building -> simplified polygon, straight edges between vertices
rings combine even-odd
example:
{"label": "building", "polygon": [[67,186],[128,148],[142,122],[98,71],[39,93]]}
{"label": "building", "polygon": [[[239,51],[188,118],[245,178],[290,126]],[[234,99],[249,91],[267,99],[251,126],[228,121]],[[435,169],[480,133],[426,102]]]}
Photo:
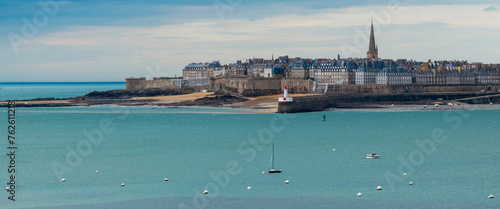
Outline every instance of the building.
{"label": "building", "polygon": [[309,71],[308,66],[304,60],[300,58],[299,58],[292,61],[289,66],[290,75],[286,77],[301,78],[305,78],[309,77]]}
{"label": "building", "polygon": [[234,71],[234,74],[237,76],[242,76],[247,75],[247,71],[248,63],[242,63],[241,60],[238,60],[236,63],[232,64],[231,64]]}
{"label": "building", "polygon": [[317,63],[313,64],[314,74],[314,78],[316,82],[336,85],[349,84],[354,84],[354,78],[353,71],[356,67],[355,63],[351,61],[341,60],[343,61],[335,61],[329,60],[331,61],[324,61]]}
{"label": "building", "polygon": [[385,67],[377,74],[376,79],[376,84],[385,85],[411,85],[413,81],[412,80],[412,74],[408,71],[403,68],[390,69],[386,67]]}
{"label": "building", "polygon": [[416,70],[413,75],[415,78],[415,84],[420,85],[445,85],[446,83],[446,74],[443,70],[439,70],[431,66],[430,69],[425,70],[427,69]]}
{"label": "building", "polygon": [[183,70],[183,74],[182,74],[184,79],[201,78],[208,78],[207,73],[209,63],[189,63]]}
{"label": "building", "polygon": [[218,77],[222,75],[222,72],[220,70],[221,65],[219,61],[214,61],[208,65],[207,68],[207,77]]}
{"label": "building", "polygon": [[376,46],[374,34],[373,21],[373,19],[371,25],[370,41],[369,45],[369,49],[367,53],[367,59],[376,60],[378,59],[378,46]]}
{"label": "building", "polygon": [[386,64],[382,61],[366,60],[360,63],[358,68],[354,70],[354,84],[359,85],[363,85],[376,84],[376,77],[384,67],[385,65]]}

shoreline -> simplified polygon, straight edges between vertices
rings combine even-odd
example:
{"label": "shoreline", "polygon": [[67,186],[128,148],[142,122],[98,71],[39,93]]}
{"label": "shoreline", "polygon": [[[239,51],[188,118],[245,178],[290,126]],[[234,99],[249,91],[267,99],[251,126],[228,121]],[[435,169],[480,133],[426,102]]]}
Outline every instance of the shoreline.
{"label": "shoreline", "polygon": [[[78,100],[74,98],[47,100],[29,100],[15,101],[17,107],[79,107],[103,105],[134,106],[148,106],[155,107],[164,106],[173,108],[180,107],[201,107],[224,108],[233,108],[253,110],[259,111],[249,111],[248,113],[278,113],[278,98],[282,96],[281,94],[252,97],[230,96],[232,98],[236,98],[241,100],[232,99],[228,104],[213,102],[215,103],[198,103],[195,101],[204,99],[215,100],[223,96],[214,94],[213,92],[197,92],[195,93],[165,96],[133,97],[126,99],[96,99]],[[500,109],[500,105],[478,104],[471,104],[450,100],[448,101],[441,101],[442,104],[436,107],[431,103],[424,108],[424,101],[401,102],[379,102],[375,103],[359,102],[351,102],[347,103],[341,107],[324,109],[316,112],[327,111],[354,111],[377,112],[408,112],[417,111],[472,110],[496,110]],[[290,94],[291,97],[302,97],[318,95],[320,94]],[[0,101],[0,107],[6,107],[7,101]],[[455,105],[445,105],[452,102]]]}

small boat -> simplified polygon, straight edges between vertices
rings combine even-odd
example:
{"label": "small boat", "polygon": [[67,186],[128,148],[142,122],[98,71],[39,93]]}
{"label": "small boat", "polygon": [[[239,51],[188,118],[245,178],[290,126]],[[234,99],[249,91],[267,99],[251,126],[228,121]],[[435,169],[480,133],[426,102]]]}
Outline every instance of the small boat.
{"label": "small boat", "polygon": [[430,98],[424,106],[424,108],[427,108],[427,106],[429,103],[431,99]]}
{"label": "small boat", "polygon": [[322,121],[326,121],[326,116],[323,112],[323,117]]}
{"label": "small boat", "polygon": [[433,106],[438,107],[439,107],[439,104],[436,104]]}
{"label": "small boat", "polygon": [[369,159],[378,159],[379,157],[380,156],[374,153],[372,154],[367,154],[366,158]]}
{"label": "small boat", "polygon": [[274,167],[274,142],[272,146],[272,151],[270,163],[270,171],[269,169],[268,173],[279,173],[283,172],[280,170],[275,170]]}

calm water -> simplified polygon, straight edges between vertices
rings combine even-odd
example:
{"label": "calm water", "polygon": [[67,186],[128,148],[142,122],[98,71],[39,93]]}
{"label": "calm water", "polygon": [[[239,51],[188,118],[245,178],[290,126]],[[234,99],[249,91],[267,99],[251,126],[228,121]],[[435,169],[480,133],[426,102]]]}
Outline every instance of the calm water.
{"label": "calm water", "polygon": [[[94,106],[90,107],[52,108],[17,108],[17,191],[15,204],[7,200],[7,191],[0,197],[1,208],[280,208],[499,208],[500,184],[499,148],[500,114],[498,110],[456,112],[444,111],[414,112],[326,112],[327,122],[321,121],[322,113],[287,114],[248,114],[239,109]],[[1,140],[1,183],[7,187],[7,140]],[[272,142],[275,143],[276,168],[284,171],[280,174],[261,174],[268,169]],[[375,152],[381,156],[378,160],[365,159],[366,154]],[[0,119],[0,127],[6,131],[6,119]],[[204,189],[210,190],[208,195],[201,195]],[[490,194],[496,195],[497,199],[487,199]],[[3,107],[0,117],[7,117]],[[374,190],[379,185],[383,187],[382,191]],[[359,191],[363,197],[355,197]],[[413,187],[407,184],[414,181]]]}
{"label": "calm water", "polygon": [[125,82],[75,82],[61,83],[57,82],[39,83],[4,83],[0,82],[0,101],[11,100],[18,100],[42,98],[52,97],[57,98],[64,98],[80,96],[89,93],[93,91],[103,91],[117,89],[125,89]]}

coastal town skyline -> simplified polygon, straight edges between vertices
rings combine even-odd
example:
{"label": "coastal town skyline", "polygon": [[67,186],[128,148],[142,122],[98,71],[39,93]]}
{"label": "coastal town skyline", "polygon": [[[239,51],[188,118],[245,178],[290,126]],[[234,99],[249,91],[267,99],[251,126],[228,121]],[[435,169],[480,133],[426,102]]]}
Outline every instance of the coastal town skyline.
{"label": "coastal town skyline", "polygon": [[[272,56],[288,55],[294,57],[336,59],[338,54],[343,58],[366,58],[370,21],[374,21],[377,44],[380,48],[379,59],[405,59],[425,62],[429,60],[466,60],[470,62],[499,63],[498,55],[500,51],[494,34],[500,33],[500,23],[494,22],[500,15],[499,7],[490,1],[462,2],[439,1],[432,3],[428,1],[391,1],[379,3],[360,1],[347,3],[318,1],[312,6],[301,1],[294,1],[288,4],[283,1],[268,3],[260,1],[224,1],[204,2],[192,1],[184,3],[149,1],[139,4],[129,3],[117,4],[110,1],[93,4],[71,1],[25,1],[10,3],[3,7],[6,27],[1,28],[5,38],[0,42],[4,61],[0,67],[6,74],[0,78],[0,82],[71,81],[122,81],[127,77],[165,77],[180,76],[187,63],[218,60],[222,63],[229,63],[254,57],[262,57],[268,60]],[[107,14],[109,8],[116,8]]]}

